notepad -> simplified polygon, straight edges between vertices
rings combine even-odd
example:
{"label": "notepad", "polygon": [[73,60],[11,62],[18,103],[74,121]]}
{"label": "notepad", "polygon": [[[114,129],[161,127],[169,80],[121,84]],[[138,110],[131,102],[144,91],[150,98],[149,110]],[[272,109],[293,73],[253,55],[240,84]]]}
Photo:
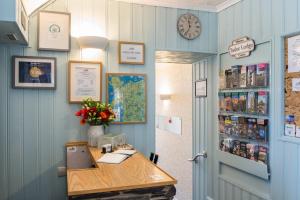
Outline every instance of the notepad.
{"label": "notepad", "polygon": [[111,153],[107,153],[105,154],[101,157],[101,158],[97,160],[97,162],[102,163],[117,164],[121,163],[123,161],[128,158],[128,155],[122,154]]}
{"label": "notepad", "polygon": [[119,154],[128,155],[132,155],[136,153],[136,150],[127,150],[119,149],[121,150],[117,150],[112,153],[115,154]]}

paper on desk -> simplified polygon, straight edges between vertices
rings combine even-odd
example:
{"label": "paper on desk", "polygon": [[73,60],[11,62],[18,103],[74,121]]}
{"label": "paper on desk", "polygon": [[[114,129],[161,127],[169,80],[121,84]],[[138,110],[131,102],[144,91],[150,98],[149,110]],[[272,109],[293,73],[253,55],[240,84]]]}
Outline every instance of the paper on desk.
{"label": "paper on desk", "polygon": [[136,150],[127,150],[119,149],[121,150],[117,150],[112,153],[116,154],[131,155],[135,154],[136,152]]}
{"label": "paper on desk", "polygon": [[121,163],[123,161],[127,158],[128,158],[128,156],[123,154],[107,153],[105,154],[104,154],[101,158],[97,160],[97,162],[102,163],[117,164]]}

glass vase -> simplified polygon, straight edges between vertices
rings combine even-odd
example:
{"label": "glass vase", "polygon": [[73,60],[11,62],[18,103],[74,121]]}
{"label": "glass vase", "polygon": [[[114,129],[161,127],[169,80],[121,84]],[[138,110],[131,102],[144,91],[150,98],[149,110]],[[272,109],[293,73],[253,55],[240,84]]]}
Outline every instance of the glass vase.
{"label": "glass vase", "polygon": [[88,130],[88,145],[92,147],[97,147],[98,145],[98,141],[101,136],[104,135],[104,126],[102,125],[90,125],[89,129]]}

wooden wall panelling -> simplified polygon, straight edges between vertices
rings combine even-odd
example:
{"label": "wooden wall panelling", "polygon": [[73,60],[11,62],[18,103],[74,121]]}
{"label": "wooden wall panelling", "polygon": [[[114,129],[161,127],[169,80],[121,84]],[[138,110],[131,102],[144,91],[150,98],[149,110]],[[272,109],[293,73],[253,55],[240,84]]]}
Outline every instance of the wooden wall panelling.
{"label": "wooden wall panelling", "polygon": [[[38,125],[39,121],[38,116],[38,102],[39,104],[38,97],[38,90],[30,90],[24,92],[24,113],[32,117],[25,117],[24,120],[24,157],[26,158],[24,161],[24,184],[27,185],[24,190],[25,198],[30,199],[36,199],[40,198],[38,191],[39,189],[39,179],[35,178],[39,175],[39,165],[38,160],[39,150],[39,134]],[[31,48],[25,49],[24,56],[38,56],[37,52],[33,49],[37,49],[37,43],[31,43]],[[37,27],[37,14],[31,18],[33,19],[29,25],[29,30],[34,30],[34,27]],[[29,41],[36,41],[37,35],[37,31],[31,31],[31,34],[29,34]]]}
{"label": "wooden wall panelling", "polygon": [[166,9],[162,7],[157,7],[155,11],[156,26],[155,28],[156,32],[155,35],[156,39],[156,43],[155,45],[157,50],[165,49],[167,45],[166,46],[167,41],[166,39],[169,34],[169,31],[166,30],[167,24],[167,9]]}
{"label": "wooden wall panelling", "polygon": [[285,17],[284,18],[284,24],[285,32],[290,32],[296,29],[298,25],[298,18],[297,20],[298,14],[298,1],[296,0],[290,0],[289,2],[284,4],[283,11]]}
{"label": "wooden wall panelling", "polygon": [[[300,181],[294,177],[299,177],[299,161],[292,161],[290,159],[299,157],[299,144],[293,144],[288,142],[284,142],[280,140],[284,130],[283,124],[284,116],[275,113],[283,113],[284,104],[283,97],[283,63],[283,48],[281,35],[292,32],[299,31],[299,3],[296,1],[285,1],[281,0],[275,1],[256,1],[244,0],[239,3],[227,9],[231,13],[235,8],[238,13],[242,13],[242,28],[237,22],[238,18],[235,13],[233,20],[227,16],[226,9],[219,14],[219,53],[226,52],[228,45],[234,38],[229,36],[225,33],[228,27],[227,23],[235,23],[234,28],[238,35],[242,36],[247,35],[253,38],[258,43],[272,39],[272,61],[272,75],[271,79],[272,101],[270,106],[272,110],[271,117],[273,126],[271,129],[271,173],[273,174],[269,184],[270,190],[268,191],[272,199],[278,200],[285,199],[296,199],[300,198],[300,192],[295,190],[295,186],[299,188]],[[243,196],[243,198],[249,199],[249,196]],[[251,56],[254,60],[257,56]],[[257,16],[252,16],[255,12]],[[292,151],[292,156],[288,153]],[[289,188],[288,185],[294,185]],[[250,197],[253,198],[260,198],[258,197]]]}
{"label": "wooden wall panelling", "polygon": [[[106,33],[110,41],[108,50],[98,58],[103,62],[106,71],[115,72],[131,72],[146,73],[148,78],[148,119],[147,124],[126,126],[116,125],[110,128],[112,132],[123,132],[127,134],[130,142],[134,144],[138,149],[147,155],[154,150],[154,142],[155,116],[150,110],[154,110],[154,89],[155,77],[154,73],[155,57],[155,49],[168,50],[174,50],[205,51],[216,50],[216,40],[213,35],[217,33],[217,24],[209,24],[217,20],[217,14],[209,13],[204,24],[210,26],[202,29],[208,33],[203,33],[190,50],[185,48],[192,44],[178,37],[176,27],[178,9],[161,8],[150,6],[143,6],[107,0],[100,1],[96,0],[57,0],[42,9],[66,12],[72,12],[72,52],[61,52],[37,51],[37,11],[31,16],[30,27],[30,41],[29,48],[0,44],[0,80],[1,84],[0,91],[0,169],[1,199],[30,199],[64,199],[66,190],[65,178],[57,178],[56,173],[56,167],[65,164],[65,158],[64,143],[70,140],[81,140],[86,138],[86,127],[80,126],[74,112],[78,109],[78,105],[70,105],[67,101],[67,64],[70,59],[83,60],[82,53],[74,37],[86,28],[85,21],[94,23],[96,28],[101,27],[98,31]],[[16,54],[57,57],[57,87],[55,91],[11,89],[11,56]],[[120,66],[117,62],[117,43],[118,39],[144,41],[146,46],[146,62],[144,66]],[[206,42],[205,36],[210,37],[210,42]],[[205,12],[198,13],[205,16]]]}
{"label": "wooden wall panelling", "polygon": [[209,30],[208,34],[209,40],[209,45],[208,52],[217,52],[218,44],[218,26],[215,25],[218,25],[218,18],[216,14],[214,13],[209,13],[208,32]]}
{"label": "wooden wall panelling", "polygon": [[[251,26],[250,24],[251,30],[251,37],[254,38],[261,38],[262,40],[262,23],[259,22],[261,18],[262,12],[263,11],[260,5],[261,0],[252,0],[250,5],[251,7],[249,8],[253,10],[251,11],[255,11],[255,15],[254,13],[250,13],[251,15]],[[259,42],[258,40],[257,42]]]}
{"label": "wooden wall panelling", "polygon": [[166,47],[164,48],[173,49],[177,49],[177,37],[179,41],[182,38],[178,38],[176,26],[177,22],[178,10],[173,8],[166,8],[166,26],[164,27],[165,29],[161,31],[165,31],[167,34],[165,39],[166,41]]}
{"label": "wooden wall panelling", "polygon": [[[144,40],[147,45],[148,50],[146,51],[145,70],[147,74],[147,125],[143,127],[146,131],[146,137],[144,138],[144,142],[146,138],[146,155],[150,155],[151,149],[155,149],[155,47],[155,32],[156,34],[155,27],[156,27],[155,22],[155,11],[156,7],[150,7],[144,7],[144,13],[143,24],[148,24],[144,28]],[[136,134],[141,134],[140,132]]]}
{"label": "wooden wall panelling", "polygon": [[[23,152],[24,145],[23,141],[24,137],[23,126],[23,121],[24,117],[23,112],[23,89],[19,90],[13,90],[9,92],[8,97],[8,103],[9,101],[8,110],[8,115],[6,116],[8,119],[8,133],[7,131],[8,137],[8,165],[9,169],[8,174],[9,181],[8,182],[8,188],[9,196],[16,198],[21,198],[22,196],[23,190],[22,186],[24,182],[23,177],[23,163],[24,159]],[[9,58],[14,55],[23,55],[23,50],[24,49],[12,46],[8,51],[7,57]],[[10,58],[7,64],[9,74],[11,74],[12,70],[12,63]],[[8,80],[8,83],[11,83],[11,78],[9,75]],[[12,84],[7,84],[8,88],[10,88]]]}
{"label": "wooden wall panelling", "polygon": [[[284,185],[283,183],[284,191],[284,199],[298,199],[297,194],[297,193],[299,189],[297,186],[299,181],[297,175],[297,170],[299,170],[298,161],[299,158],[298,151],[298,145],[285,143],[283,148],[285,161],[283,165],[284,171],[284,180],[283,178]],[[294,159],[297,158],[298,158],[298,159]]]}
{"label": "wooden wall panelling", "polygon": [[[9,111],[7,107],[8,103],[8,97],[7,99],[9,87],[10,84],[8,75],[8,60],[6,59],[0,59],[0,86],[1,84],[0,91],[0,119],[1,117],[0,124],[0,178],[0,185],[3,187],[0,187],[0,191],[3,196],[3,198],[8,198],[8,184],[7,184],[9,179],[8,175],[9,167],[8,169],[9,164],[8,159],[8,144],[9,146],[8,139],[8,111]],[[1,45],[0,48],[0,54],[2,58],[6,58],[8,55],[7,48]]]}
{"label": "wooden wall panelling", "polygon": [[[193,41],[190,42],[189,48],[191,48],[195,51],[207,51],[206,45],[207,46],[209,46],[210,42],[209,37],[210,33],[209,32],[209,27],[208,29],[209,25],[210,27],[209,20],[210,13],[206,12],[198,12],[198,16],[201,22],[202,29],[201,36],[200,36]],[[197,45],[197,43],[201,44],[202,45]],[[213,33],[213,32],[214,31],[210,32]],[[196,12],[195,14],[197,14]]]}
{"label": "wooden wall panelling", "polygon": [[211,56],[207,58],[208,63],[207,72],[207,91],[208,96],[207,103],[208,101],[207,108],[207,132],[206,139],[207,143],[205,148],[210,156],[207,160],[206,170],[207,170],[206,182],[207,197],[211,198],[214,197],[215,177],[218,175],[215,172],[214,167],[218,164],[216,163],[217,159],[215,157],[215,140],[216,134],[212,134],[210,133],[215,133],[215,130],[216,126],[212,125],[208,122],[212,121],[214,121],[214,114],[213,110],[215,109],[217,104],[213,103],[216,101],[215,94],[217,94],[217,90],[214,90],[214,85],[215,79],[213,78],[215,75],[217,67],[217,57],[219,56]]}
{"label": "wooden wall panelling", "polygon": [[[207,99],[212,97],[204,98],[196,98],[194,92],[193,93],[193,156],[200,152],[204,150],[210,150],[207,148],[208,142],[208,109],[209,104]],[[193,163],[193,179],[194,179],[193,183],[194,199],[205,199],[207,195],[208,190],[207,182],[209,184],[208,177],[213,174],[207,174],[208,168],[212,168],[214,166],[209,166],[208,160],[213,159],[211,156],[206,159],[202,159],[197,163]],[[210,81],[210,77],[208,77],[208,71],[213,69],[209,69],[209,62],[207,58],[193,64],[193,82],[197,80],[208,78]],[[195,90],[195,86],[193,83],[193,92]],[[204,178],[198,178],[202,176]]]}
{"label": "wooden wall panelling", "polygon": [[272,20],[272,0],[263,0],[265,1],[260,1],[260,6],[259,4],[261,14],[260,15],[260,19],[258,20],[261,20],[260,27],[262,30],[260,31],[262,36],[262,41],[265,41],[270,39],[272,35],[272,31],[273,27],[272,23],[268,23]]}

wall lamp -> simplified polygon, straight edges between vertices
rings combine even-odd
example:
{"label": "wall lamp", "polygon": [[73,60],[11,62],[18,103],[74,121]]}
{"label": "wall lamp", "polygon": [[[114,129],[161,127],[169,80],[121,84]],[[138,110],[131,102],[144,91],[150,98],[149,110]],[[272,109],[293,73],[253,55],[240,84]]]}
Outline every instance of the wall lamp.
{"label": "wall lamp", "polygon": [[170,94],[161,94],[160,96],[160,100],[171,100],[172,95]]}
{"label": "wall lamp", "polygon": [[104,49],[107,47],[109,40],[107,38],[98,36],[82,36],[78,38],[77,39],[79,44],[81,48],[90,48],[106,50]]}

